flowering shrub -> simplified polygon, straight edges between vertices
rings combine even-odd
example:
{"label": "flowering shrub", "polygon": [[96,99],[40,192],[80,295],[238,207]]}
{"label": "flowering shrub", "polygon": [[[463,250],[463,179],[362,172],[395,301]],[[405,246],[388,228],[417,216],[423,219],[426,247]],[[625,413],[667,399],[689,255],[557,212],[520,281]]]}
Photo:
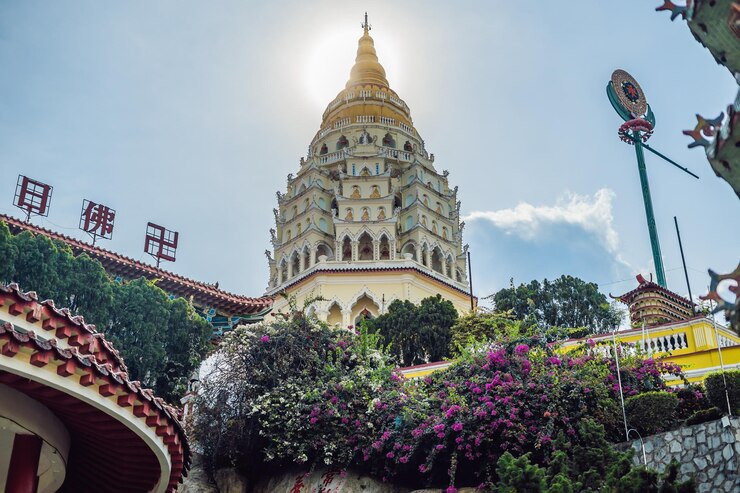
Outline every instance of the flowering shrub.
{"label": "flowering shrub", "polygon": [[394,366],[385,353],[378,349],[378,337],[363,330],[359,334],[331,329],[325,325],[301,316],[289,319],[238,328],[225,336],[218,352],[212,357],[210,374],[204,378],[196,406],[194,433],[211,466],[236,465],[248,474],[264,472],[264,465],[277,467],[287,463],[320,464],[337,467],[347,467],[362,449],[367,449],[375,434],[373,427],[374,400],[401,401],[404,391],[399,378],[393,374]]}
{"label": "flowering shrub", "polygon": [[[517,458],[525,455],[530,463],[549,467],[564,452],[570,457],[576,450],[586,450],[596,438],[607,445],[607,438],[621,441],[623,432],[613,361],[589,349],[567,354],[556,354],[550,344],[536,338],[522,338],[466,348],[453,366],[417,381],[405,382],[393,372],[393,362],[379,346],[378,335],[336,330],[299,316],[267,325],[241,327],[225,337],[197,403],[195,436],[213,465],[234,464],[252,476],[293,463],[341,468],[352,466],[411,487],[442,484],[454,492],[457,485],[475,485],[492,490],[498,479],[497,464],[504,453]],[[675,366],[634,357],[620,359],[621,378],[627,394],[666,389],[660,374],[679,372]],[[606,475],[596,472],[589,477],[590,485],[602,484]],[[584,432],[583,421],[589,419],[598,423]],[[616,478],[628,473],[631,466],[624,464]],[[510,465],[524,468],[522,461],[505,460]],[[613,461],[626,461],[615,455]]]}

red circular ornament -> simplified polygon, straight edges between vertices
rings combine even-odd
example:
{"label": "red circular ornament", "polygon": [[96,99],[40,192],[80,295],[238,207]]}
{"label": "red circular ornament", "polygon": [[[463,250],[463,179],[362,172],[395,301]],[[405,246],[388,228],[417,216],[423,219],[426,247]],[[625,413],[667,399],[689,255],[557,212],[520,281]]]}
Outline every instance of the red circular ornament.
{"label": "red circular ornament", "polygon": [[639,137],[643,143],[649,139],[653,131],[653,125],[647,120],[640,118],[629,120],[622,124],[619,129],[618,134],[621,140],[629,144],[634,145],[634,137],[639,134]]}

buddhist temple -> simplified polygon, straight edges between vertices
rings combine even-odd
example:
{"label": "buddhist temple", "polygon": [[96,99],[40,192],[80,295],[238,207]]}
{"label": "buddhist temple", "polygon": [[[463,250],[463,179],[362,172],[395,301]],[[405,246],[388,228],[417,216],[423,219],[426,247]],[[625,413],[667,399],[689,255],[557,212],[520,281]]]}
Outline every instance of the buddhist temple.
{"label": "buddhist temple", "polygon": [[[326,108],[318,131],[310,142],[307,158],[301,158],[298,173],[288,175],[286,192],[277,192],[278,208],[274,209],[276,227],[271,231],[273,251],[267,251],[271,279],[265,295],[274,296],[283,293],[294,298],[298,306],[314,297],[321,297],[309,309],[327,323],[344,326],[355,325],[361,317],[374,317],[384,312],[394,299],[409,300],[416,303],[438,293],[452,302],[460,314],[472,307],[466,262],[467,245],[463,243],[457,187],[450,187],[447,171],[439,172],[411,118],[409,107],[390,86],[385,71],[378,58],[366,18],[355,61],[345,86]],[[285,298],[275,297],[274,311],[286,311],[289,303]]]}

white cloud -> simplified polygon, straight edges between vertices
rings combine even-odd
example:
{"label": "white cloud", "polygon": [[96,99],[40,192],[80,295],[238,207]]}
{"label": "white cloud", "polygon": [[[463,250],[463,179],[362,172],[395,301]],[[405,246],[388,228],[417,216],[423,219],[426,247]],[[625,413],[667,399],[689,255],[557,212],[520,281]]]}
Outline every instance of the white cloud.
{"label": "white cloud", "polygon": [[507,234],[513,234],[526,241],[535,242],[546,227],[557,225],[567,225],[579,228],[595,237],[599,243],[621,263],[626,264],[619,254],[619,236],[613,225],[612,202],[616,194],[611,189],[603,188],[591,196],[567,193],[556,201],[555,205],[551,206],[520,203],[513,208],[490,211],[474,211],[462,219],[466,221],[486,220]]}

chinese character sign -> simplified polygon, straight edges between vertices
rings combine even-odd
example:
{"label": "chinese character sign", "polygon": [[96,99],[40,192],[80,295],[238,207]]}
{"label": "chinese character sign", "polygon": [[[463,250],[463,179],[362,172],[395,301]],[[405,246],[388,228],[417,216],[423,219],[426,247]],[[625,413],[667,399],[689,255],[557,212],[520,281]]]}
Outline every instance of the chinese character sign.
{"label": "chinese character sign", "polygon": [[148,222],[145,241],[145,252],[156,258],[158,267],[161,260],[166,260],[174,262],[176,260],[175,255],[179,236],[178,232],[168,230],[161,226]]}
{"label": "chinese character sign", "polygon": [[53,187],[23,175],[19,175],[18,178],[15,196],[14,205],[22,210],[26,211],[26,221],[29,222],[31,215],[48,216]]}
{"label": "chinese character sign", "polygon": [[93,246],[97,238],[111,239],[114,225],[116,211],[108,207],[85,199],[83,202],[81,215],[80,219],[79,228],[91,235],[93,238]]}

